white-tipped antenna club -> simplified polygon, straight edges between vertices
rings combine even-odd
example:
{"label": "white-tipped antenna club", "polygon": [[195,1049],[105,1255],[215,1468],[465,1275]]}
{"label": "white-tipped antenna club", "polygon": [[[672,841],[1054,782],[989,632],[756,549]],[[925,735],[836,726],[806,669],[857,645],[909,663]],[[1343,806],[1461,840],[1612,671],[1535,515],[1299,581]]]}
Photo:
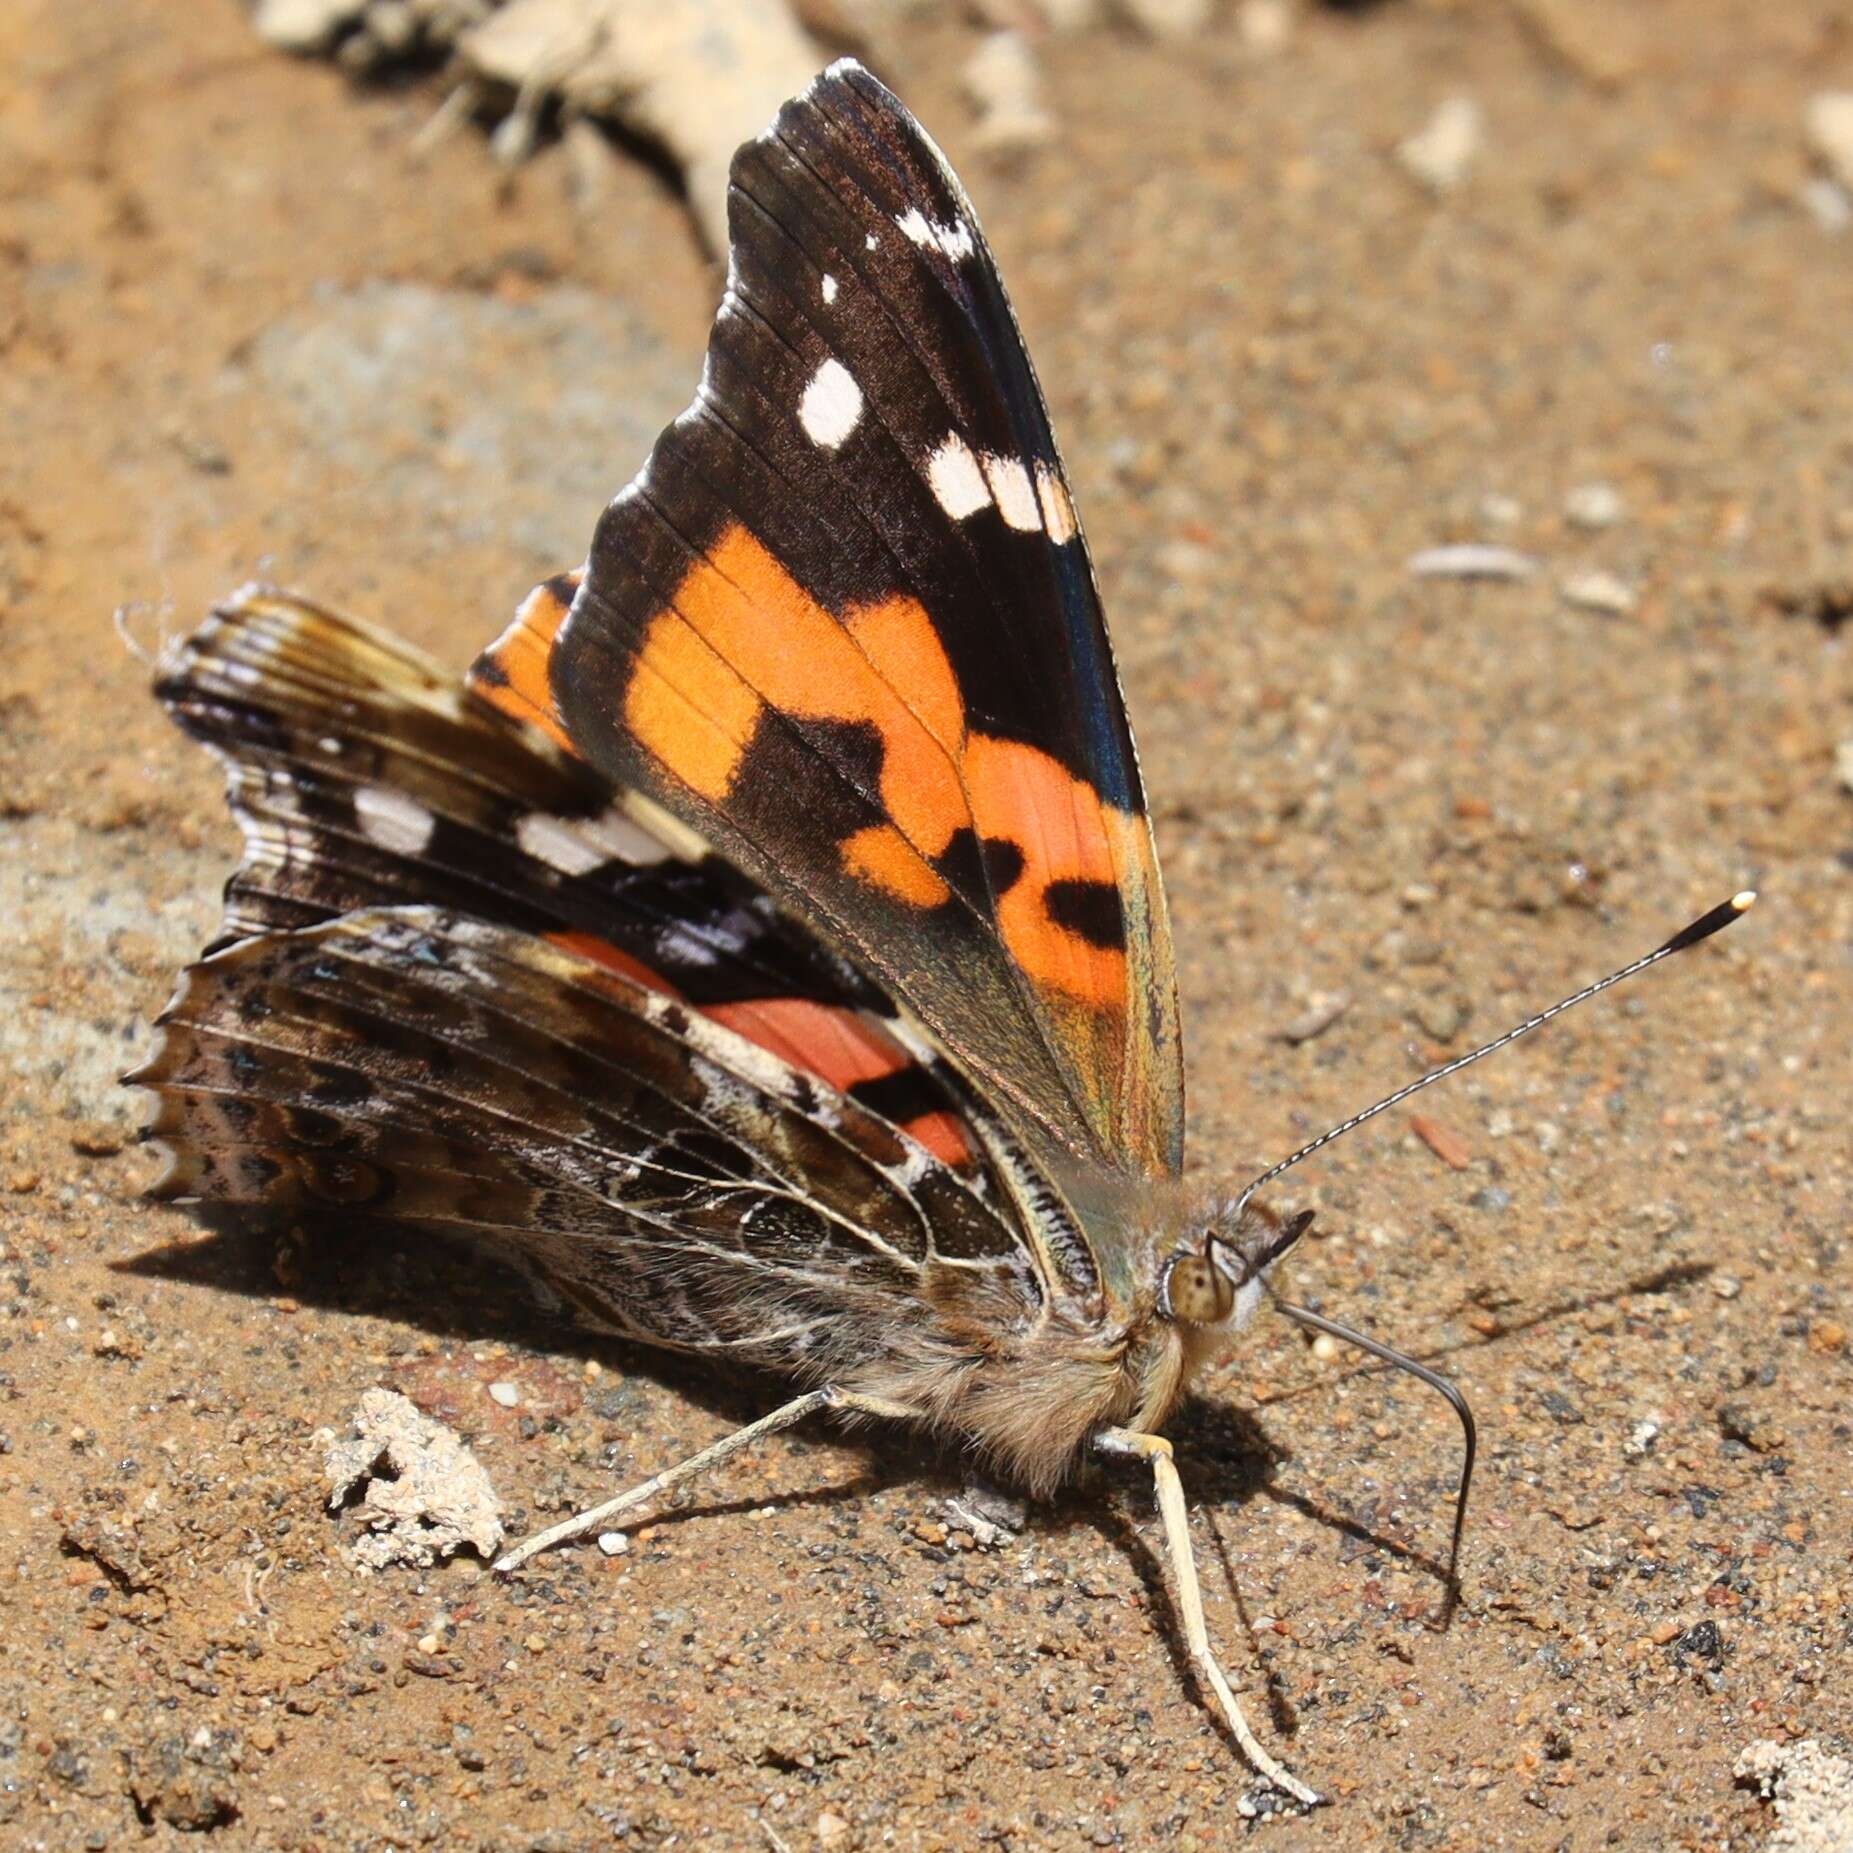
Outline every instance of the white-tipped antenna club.
{"label": "white-tipped antenna club", "polygon": [[1738,892],[1686,926],[1654,950],[1531,1017],[1487,1043],[1421,1076],[1332,1128],[1259,1175],[1241,1192],[1231,1220],[1237,1219],[1253,1194],[1327,1145],[1422,1090],[1501,1049],[1567,1011],[1665,959],[1707,939],[1746,913],[1758,898],[1754,889]]}

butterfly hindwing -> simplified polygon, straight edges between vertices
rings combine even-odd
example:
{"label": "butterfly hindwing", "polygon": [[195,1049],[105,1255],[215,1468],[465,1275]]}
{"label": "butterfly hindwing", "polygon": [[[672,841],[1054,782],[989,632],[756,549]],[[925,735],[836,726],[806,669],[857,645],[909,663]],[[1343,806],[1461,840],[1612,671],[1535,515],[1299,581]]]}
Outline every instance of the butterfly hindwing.
{"label": "butterfly hindwing", "polygon": [[1182,1084],[1170,944],[1149,825],[1090,565],[1038,386],[970,204],[929,140],[895,98],[856,66],[835,66],[735,160],[730,191],[731,268],[699,395],[602,519],[570,614],[535,607],[481,662],[476,684],[488,700],[537,720],[608,777],[656,801],[845,954],[907,1010],[1058,1168],[1072,1162],[1139,1174],[1175,1171],[1181,1158]]}
{"label": "butterfly hindwing", "polygon": [[828,1374],[861,1338],[855,1319],[879,1300],[889,1321],[911,1306],[966,1304],[1008,1324],[1035,1317],[1044,1285],[1012,1226],[970,1183],[879,1117],[687,1007],[543,937],[435,908],[365,909],[312,928],[245,938],[191,968],[166,1013],[155,1055],[132,1079],[160,1099],[149,1136],[169,1146],[173,1162],[157,1193],[267,1206],[294,1215],[318,1209],[435,1227],[504,1249],[600,1326],[659,1343],[728,1352],[796,1375]]}

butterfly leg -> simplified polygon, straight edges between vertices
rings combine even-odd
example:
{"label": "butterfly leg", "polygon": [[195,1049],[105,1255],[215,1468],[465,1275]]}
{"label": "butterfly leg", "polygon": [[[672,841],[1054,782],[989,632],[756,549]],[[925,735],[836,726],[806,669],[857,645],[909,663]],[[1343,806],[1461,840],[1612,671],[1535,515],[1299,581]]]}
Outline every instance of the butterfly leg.
{"label": "butterfly leg", "polygon": [[1171,1572],[1190,1657],[1201,1684],[1214,1699],[1252,1767],[1276,1787],[1307,1806],[1318,1806],[1324,1798],[1292,1775],[1266,1751],[1254,1735],[1210,1646],[1190,1536],[1182,1482],[1175,1466],[1171,1442],[1160,1436],[1122,1428],[1106,1428],[1094,1438],[1099,1452],[1145,1460],[1151,1467]]}
{"label": "butterfly leg", "polygon": [[829,1386],[801,1395],[763,1417],[739,1429],[704,1450],[602,1504],[534,1534],[496,1561],[495,1571],[509,1573],[534,1556],[558,1544],[587,1534],[612,1520],[717,1467],[751,1444],[788,1428],[823,1408],[900,1420],[918,1420],[918,1413],[903,1405]]}

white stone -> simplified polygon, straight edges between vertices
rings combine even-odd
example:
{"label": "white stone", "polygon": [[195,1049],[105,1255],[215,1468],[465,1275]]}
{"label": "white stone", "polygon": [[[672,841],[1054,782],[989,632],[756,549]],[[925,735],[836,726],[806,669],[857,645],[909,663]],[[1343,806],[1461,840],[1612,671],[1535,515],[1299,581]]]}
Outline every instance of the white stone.
{"label": "white stone", "polygon": [[513,1409],[520,1403],[520,1392],[515,1384],[506,1380],[498,1380],[487,1385],[487,1395],[501,1407]]}
{"label": "white stone", "polygon": [[1853,202],[1846,189],[1832,179],[1817,175],[1804,182],[1798,190],[1798,201],[1822,229],[1835,235],[1844,231],[1853,223]]}
{"label": "white stone", "polygon": [[1407,561],[1407,571],[1418,577],[1511,580],[1527,578],[1537,572],[1538,562],[1531,557],[1509,548],[1479,544],[1456,544],[1427,549]]}
{"label": "white stone", "polygon": [[365,13],[368,0],[259,0],[252,17],[253,30],[266,42],[291,52],[308,53],[328,49],[341,31]]}
{"label": "white stone", "polygon": [[1237,32],[1246,48],[1259,56],[1273,56],[1284,50],[1291,36],[1294,20],[1294,10],[1290,0],[1244,0],[1236,14]]}
{"label": "white stone", "polygon": [[1119,0],[1121,9],[1133,23],[1155,38],[1182,38],[1196,34],[1208,24],[1212,9],[1211,0]]}
{"label": "white stone", "polygon": [[428,1419],[399,1392],[376,1388],[365,1392],[351,1421],[352,1433],[339,1439],[330,1430],[319,1430],[315,1440],[324,1448],[330,1510],[342,1508],[354,1486],[368,1482],[356,1512],[368,1531],[353,1546],[354,1559],[365,1569],[379,1569],[398,1562],[425,1567],[467,1543],[487,1557],[501,1541],[500,1504],[487,1477],[474,1455],[453,1432]]}
{"label": "white stone", "polygon": [[1809,100],[1804,113],[1804,133],[1809,148],[1831,176],[1843,188],[1853,192],[1853,91],[1819,93]]}
{"label": "white stone", "polygon": [[1470,97],[1456,96],[1442,102],[1423,128],[1397,145],[1396,156],[1407,173],[1432,192],[1439,195],[1453,190],[1467,178],[1484,142],[1484,122],[1479,105]]}
{"label": "white stone", "polygon": [[1618,491],[1606,482],[1597,481],[1575,486],[1565,495],[1564,508],[1565,517],[1572,525],[1585,530],[1599,530],[1612,526],[1621,519],[1624,511],[1622,499]]}
{"label": "white stone", "polygon": [[1040,146],[1051,140],[1056,126],[1044,103],[1040,69],[1027,38],[1019,31],[1003,30],[988,34],[968,58],[962,74],[964,87],[978,114],[974,142],[985,150],[1024,150]]}
{"label": "white stone", "polygon": [[1575,608],[1615,616],[1627,615],[1635,609],[1637,601],[1633,589],[1616,575],[1599,569],[1570,575],[1561,582],[1560,591],[1565,602]]}

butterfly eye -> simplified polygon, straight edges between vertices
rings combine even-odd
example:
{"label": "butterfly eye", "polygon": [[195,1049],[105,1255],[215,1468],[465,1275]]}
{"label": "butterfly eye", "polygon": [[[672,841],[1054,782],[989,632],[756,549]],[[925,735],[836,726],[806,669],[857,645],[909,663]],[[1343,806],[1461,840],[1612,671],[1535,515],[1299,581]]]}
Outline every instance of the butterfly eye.
{"label": "butterfly eye", "polygon": [[1228,1318],[1234,1307],[1234,1287],[1227,1277],[1202,1252],[1186,1251],[1174,1257],[1165,1270],[1161,1287],[1161,1305],[1176,1321],[1193,1324],[1215,1324]]}

